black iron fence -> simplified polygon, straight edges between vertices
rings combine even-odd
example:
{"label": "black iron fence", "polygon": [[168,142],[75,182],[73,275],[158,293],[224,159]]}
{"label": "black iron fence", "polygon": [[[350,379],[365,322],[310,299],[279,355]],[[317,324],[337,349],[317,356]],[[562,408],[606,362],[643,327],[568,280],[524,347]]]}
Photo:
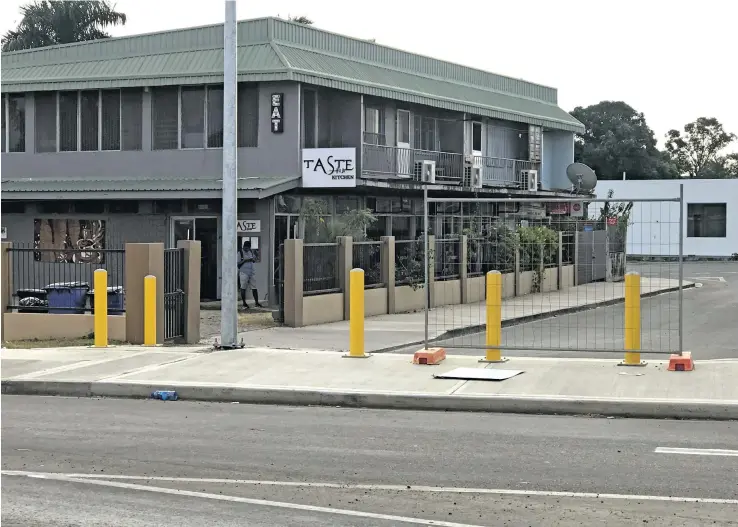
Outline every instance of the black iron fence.
{"label": "black iron fence", "polygon": [[165,341],[184,337],[185,317],[184,266],[185,250],[180,248],[172,248],[164,250],[164,335]]}
{"label": "black iron fence", "polygon": [[435,279],[440,281],[458,279],[460,276],[460,238],[450,238],[448,239],[437,239],[435,243]]}
{"label": "black iron fence", "polygon": [[79,314],[93,312],[94,274],[97,269],[107,270],[108,290],[108,314],[124,313],[125,309],[124,273],[125,249],[52,249],[40,247],[32,243],[26,244],[15,242],[10,249],[12,294],[8,308],[19,312],[38,313]]}
{"label": "black iron fence", "polygon": [[334,243],[307,243],[303,245],[303,295],[310,295],[336,292],[340,292],[338,277],[339,273],[338,264],[338,244]]}
{"label": "black iron fence", "polygon": [[514,272],[515,258],[515,245],[507,240],[503,239],[489,238],[479,238],[467,237],[467,274],[471,277],[484,275],[490,271],[498,271],[502,273]]}
{"label": "black iron fence", "polygon": [[562,234],[562,265],[570,265],[574,263],[575,259],[575,240],[576,232],[570,231],[563,231]]}
{"label": "black iron fence", "polygon": [[424,265],[424,244],[423,240],[395,240],[395,285],[416,285],[423,284],[425,279],[423,267]]}
{"label": "black iron fence", "polygon": [[353,258],[352,268],[361,268],[364,272],[365,288],[380,287],[383,285],[381,278],[381,246],[382,242],[370,241],[352,242],[352,260]]}

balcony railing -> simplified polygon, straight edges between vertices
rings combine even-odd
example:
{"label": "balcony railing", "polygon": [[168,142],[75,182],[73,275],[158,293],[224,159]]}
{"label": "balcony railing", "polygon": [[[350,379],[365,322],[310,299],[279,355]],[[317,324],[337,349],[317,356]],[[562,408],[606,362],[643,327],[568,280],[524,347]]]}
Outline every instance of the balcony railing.
{"label": "balcony railing", "polygon": [[[363,174],[370,177],[405,178],[419,181],[421,177],[420,164],[425,160],[435,161],[436,171],[436,184],[471,186],[470,169],[465,164],[465,155],[458,153],[433,151],[365,143],[363,147],[362,170]],[[536,168],[537,164],[528,161],[482,156],[474,156],[473,165],[482,169],[482,182],[484,186],[499,186],[519,188],[527,188],[527,183],[521,175],[521,171]]]}

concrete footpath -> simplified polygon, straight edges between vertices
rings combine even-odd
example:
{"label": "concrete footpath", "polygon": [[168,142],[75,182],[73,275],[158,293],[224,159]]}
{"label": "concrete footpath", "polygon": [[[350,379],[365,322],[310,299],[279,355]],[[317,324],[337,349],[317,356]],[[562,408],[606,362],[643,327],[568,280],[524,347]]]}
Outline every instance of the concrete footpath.
{"label": "concrete footpath", "polygon": [[[624,282],[596,282],[552,292],[530,294],[525,296],[503,299],[502,316],[503,326],[519,323],[539,318],[575,312],[620,302],[624,300]],[[239,332],[239,339],[248,347],[257,347],[287,349],[307,349],[345,351],[348,347],[348,320],[299,328],[282,327]],[[366,317],[365,324],[366,352],[391,351],[411,345],[422,344],[424,340],[425,312],[418,312]],[[428,328],[430,341],[460,334],[481,331],[484,327],[486,316],[485,302],[470,304],[450,305],[432,309],[429,313]],[[675,279],[648,277],[641,277],[641,296],[646,297],[678,290],[679,281]],[[684,280],[683,288],[693,287],[694,283]],[[207,341],[215,341],[215,337]]]}
{"label": "concrete footpath", "polygon": [[[184,400],[300,405],[319,405],[426,410],[444,410],[555,414],[592,414],[612,416],[636,417],[715,419],[738,419],[738,359],[699,361],[694,372],[668,372],[663,361],[654,361],[641,368],[618,368],[617,361],[600,359],[512,358],[507,364],[480,364],[474,356],[451,356],[439,366],[417,366],[406,355],[380,354],[364,359],[348,359],[335,352],[258,349],[210,352],[209,348],[145,348],[132,346],[100,350],[88,348],[44,349],[3,349],[0,353],[2,372],[2,394],[11,394],[142,398],[159,389],[175,389]],[[503,382],[434,379],[433,374],[449,371],[458,367],[514,369],[525,372]]]}

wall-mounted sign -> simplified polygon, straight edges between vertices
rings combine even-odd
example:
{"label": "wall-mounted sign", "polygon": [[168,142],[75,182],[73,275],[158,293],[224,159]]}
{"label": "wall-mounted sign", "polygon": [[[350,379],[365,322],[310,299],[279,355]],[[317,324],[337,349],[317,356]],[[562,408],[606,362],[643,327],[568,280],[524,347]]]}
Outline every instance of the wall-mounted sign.
{"label": "wall-mounted sign", "polygon": [[302,187],[307,188],[343,188],[356,186],[356,148],[318,148],[316,149],[302,149]]}
{"label": "wall-mounted sign", "polygon": [[7,239],[7,227],[4,226],[0,228],[0,238],[4,240]]}
{"label": "wall-mounted sign", "polygon": [[584,207],[582,202],[574,202],[570,204],[570,216],[575,217],[584,217]]}
{"label": "wall-mounted sign", "polygon": [[282,133],[284,130],[284,120],[283,116],[284,108],[284,93],[272,93],[271,96],[271,116],[270,114],[271,129],[273,133]]}
{"label": "wall-mounted sign", "polygon": [[238,220],[237,225],[237,233],[260,233],[261,227],[260,220]]}

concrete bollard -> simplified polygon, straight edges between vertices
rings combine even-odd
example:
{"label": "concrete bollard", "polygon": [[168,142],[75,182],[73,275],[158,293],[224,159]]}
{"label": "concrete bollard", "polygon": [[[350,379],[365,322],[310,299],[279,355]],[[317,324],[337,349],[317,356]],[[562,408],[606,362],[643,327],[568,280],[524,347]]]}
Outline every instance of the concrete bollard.
{"label": "concrete bollard", "polygon": [[508,361],[501,356],[502,334],[502,318],[501,314],[502,304],[502,274],[498,271],[489,271],[486,276],[486,335],[485,339],[486,347],[486,351],[485,358],[480,360],[480,362],[498,363]]}
{"label": "concrete bollard", "polygon": [[108,282],[107,271],[104,269],[99,269],[94,272],[93,276],[94,296],[93,300],[94,306],[94,346],[100,348],[108,347],[108,307],[107,292]]}
{"label": "concrete bollard", "polygon": [[352,269],[350,272],[350,294],[349,341],[349,353],[343,357],[354,358],[366,358],[370,355],[365,354],[364,317],[365,319],[364,290],[364,271],[361,269]]}
{"label": "concrete bollard", "polygon": [[156,346],[157,342],[157,325],[156,306],[157,302],[156,281],[156,277],[148,274],[144,279],[144,346]]}

